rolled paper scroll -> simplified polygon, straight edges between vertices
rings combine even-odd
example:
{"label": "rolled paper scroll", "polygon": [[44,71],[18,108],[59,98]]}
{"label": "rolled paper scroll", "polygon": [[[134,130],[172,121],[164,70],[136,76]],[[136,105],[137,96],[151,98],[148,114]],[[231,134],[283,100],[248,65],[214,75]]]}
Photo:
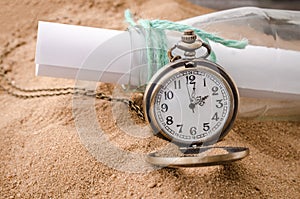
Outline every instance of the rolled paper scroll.
{"label": "rolled paper scroll", "polygon": [[[140,35],[130,32],[78,26],[44,22],[39,22],[36,56],[36,74],[44,76],[78,79],[123,84],[129,84],[139,86],[147,82],[144,78],[146,63],[138,59],[145,59],[145,57],[132,56],[137,49],[145,48],[145,43]],[[250,44],[244,49],[233,49],[211,42],[211,46],[217,56],[217,63],[224,67],[236,82],[242,97],[258,97],[286,99],[300,99],[300,85],[299,81],[300,69],[299,65],[300,57],[300,52],[296,49],[290,49],[273,46],[269,47],[265,46],[251,44],[255,38],[249,38]],[[185,24],[196,25],[202,21],[204,25],[206,24],[221,24],[222,20],[216,20],[215,18],[219,16],[228,16],[228,13],[247,13],[244,8],[243,12],[237,9],[201,16],[180,22]],[[173,45],[180,39],[172,32],[167,32],[168,42],[169,45]],[[220,32],[229,30],[220,25]],[[133,49],[132,39],[135,39],[135,44]],[[243,28],[242,24],[236,28]],[[254,9],[246,8],[252,12]],[[214,19],[215,23],[208,19]],[[298,11],[296,16],[300,16]]]}

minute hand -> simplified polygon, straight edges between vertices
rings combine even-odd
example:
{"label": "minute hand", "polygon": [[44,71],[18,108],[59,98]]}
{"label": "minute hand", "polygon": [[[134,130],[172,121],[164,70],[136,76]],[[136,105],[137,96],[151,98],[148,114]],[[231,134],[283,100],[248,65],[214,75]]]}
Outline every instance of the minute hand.
{"label": "minute hand", "polygon": [[191,96],[191,100],[194,101],[195,101],[195,93],[196,95],[195,90],[196,90],[195,86],[195,82],[193,82],[193,90]]}
{"label": "minute hand", "polygon": [[188,94],[190,102],[192,102],[192,100],[189,89],[188,85],[188,81],[186,84],[186,87]]}
{"label": "minute hand", "polygon": [[187,82],[186,86],[189,98],[190,101],[189,108],[192,109],[192,110],[194,114],[195,103],[193,103],[193,100],[190,94],[189,87],[188,88],[188,84]]}

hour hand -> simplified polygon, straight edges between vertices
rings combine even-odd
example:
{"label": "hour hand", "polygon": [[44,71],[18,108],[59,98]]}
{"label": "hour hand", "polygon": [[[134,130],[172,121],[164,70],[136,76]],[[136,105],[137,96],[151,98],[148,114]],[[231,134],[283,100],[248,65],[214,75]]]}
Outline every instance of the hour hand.
{"label": "hour hand", "polygon": [[203,106],[205,104],[205,100],[210,96],[207,95],[203,97],[199,96],[197,96],[196,101],[197,99],[197,104],[200,104],[198,105]]}

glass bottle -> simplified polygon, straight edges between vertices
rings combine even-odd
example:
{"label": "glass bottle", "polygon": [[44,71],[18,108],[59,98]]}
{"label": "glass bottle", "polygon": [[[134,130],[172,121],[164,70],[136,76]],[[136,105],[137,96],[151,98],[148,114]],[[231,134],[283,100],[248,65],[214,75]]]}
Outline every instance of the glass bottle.
{"label": "glass bottle", "polygon": [[[199,16],[181,21],[178,23],[186,24],[217,35],[227,39],[233,39],[237,40],[246,39],[249,41],[249,45],[244,49],[232,49],[210,41],[211,48],[215,52],[217,59],[217,63],[224,67],[236,82],[239,89],[241,99],[239,117],[246,118],[285,120],[300,120],[300,23],[300,12],[294,11],[266,9],[251,7],[243,7]],[[133,51],[132,56],[133,63],[132,71],[133,77],[139,76],[139,84],[142,85],[146,82],[150,72],[150,77],[158,68],[156,64],[152,64],[151,72],[146,66],[147,58],[145,49],[138,51]],[[144,49],[145,43],[140,41],[145,40],[143,31],[135,29],[130,30],[132,49]],[[167,31],[168,47],[171,47],[177,41],[179,41],[180,34],[173,31]],[[154,50],[156,46],[151,46]]]}

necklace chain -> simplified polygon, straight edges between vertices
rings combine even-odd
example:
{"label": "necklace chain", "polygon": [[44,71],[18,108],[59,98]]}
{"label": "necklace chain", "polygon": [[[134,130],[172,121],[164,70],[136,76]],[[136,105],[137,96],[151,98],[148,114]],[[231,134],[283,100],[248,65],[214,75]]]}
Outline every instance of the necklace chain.
{"label": "necklace chain", "polygon": [[[144,115],[142,108],[138,105],[132,100],[124,98],[120,98],[109,96],[102,92],[97,92],[93,90],[88,90],[84,88],[63,87],[59,88],[49,88],[33,89],[23,88],[16,85],[15,84],[12,80],[7,77],[5,69],[2,67],[0,67],[0,79],[1,81],[0,88],[8,94],[18,98],[25,99],[26,99],[55,96],[70,95],[82,95],[90,97],[94,97],[97,99],[103,100],[111,102],[119,102],[123,103],[127,105],[131,111],[134,111],[141,120],[145,120]],[[39,93],[41,92],[47,92],[45,93]],[[19,93],[22,92],[24,93]]]}

